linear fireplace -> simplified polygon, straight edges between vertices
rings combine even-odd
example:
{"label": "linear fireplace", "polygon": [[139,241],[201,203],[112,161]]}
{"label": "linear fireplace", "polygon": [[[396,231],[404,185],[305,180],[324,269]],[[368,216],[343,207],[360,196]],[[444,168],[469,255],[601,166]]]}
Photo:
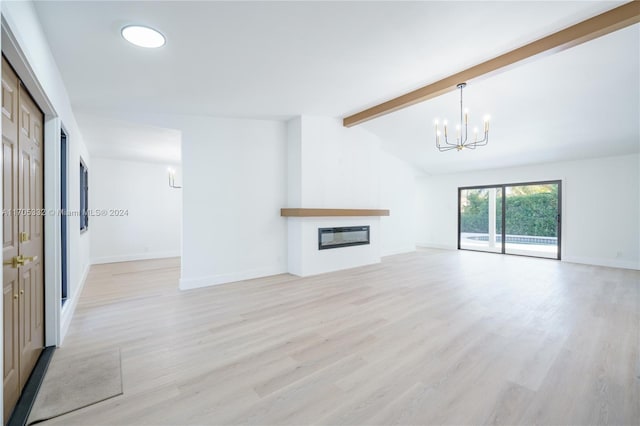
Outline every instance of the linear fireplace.
{"label": "linear fireplace", "polygon": [[322,228],[318,228],[318,249],[320,250],[359,245],[363,245],[370,244],[370,226],[352,226],[350,227],[344,227]]}

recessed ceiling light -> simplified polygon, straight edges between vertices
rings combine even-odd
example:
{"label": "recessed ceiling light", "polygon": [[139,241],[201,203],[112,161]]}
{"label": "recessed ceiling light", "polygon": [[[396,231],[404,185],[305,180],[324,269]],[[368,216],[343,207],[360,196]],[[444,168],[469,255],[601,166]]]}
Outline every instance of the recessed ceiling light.
{"label": "recessed ceiling light", "polygon": [[137,46],[147,48],[157,48],[163,46],[166,41],[165,37],[158,31],[148,27],[136,25],[131,25],[123,28],[121,31],[122,36],[131,43]]}

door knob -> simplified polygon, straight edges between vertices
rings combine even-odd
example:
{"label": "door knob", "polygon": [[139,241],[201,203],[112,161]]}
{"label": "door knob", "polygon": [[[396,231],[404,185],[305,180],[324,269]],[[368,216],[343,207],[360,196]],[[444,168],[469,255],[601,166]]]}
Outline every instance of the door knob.
{"label": "door knob", "polygon": [[16,299],[18,299],[18,295],[16,294],[14,294],[13,298]]}
{"label": "door knob", "polygon": [[21,256],[15,256],[9,261],[7,261],[3,262],[3,265],[10,265],[14,268],[18,268],[19,266],[23,265],[23,262]]}
{"label": "door knob", "polygon": [[20,295],[24,294],[24,290],[20,290],[19,294],[20,292]]}
{"label": "door knob", "polygon": [[3,265],[12,265],[13,268],[17,268],[31,262],[37,261],[38,257],[39,256],[26,257],[21,255],[13,257],[10,261],[3,262]]}
{"label": "door knob", "polygon": [[34,256],[30,257],[20,256],[22,259],[22,265],[29,263],[34,262],[38,260],[38,256]]}

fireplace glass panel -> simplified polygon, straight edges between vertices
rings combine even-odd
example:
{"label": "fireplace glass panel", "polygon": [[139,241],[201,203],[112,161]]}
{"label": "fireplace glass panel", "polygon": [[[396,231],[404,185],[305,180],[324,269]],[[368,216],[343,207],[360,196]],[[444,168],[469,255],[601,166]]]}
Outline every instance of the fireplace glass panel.
{"label": "fireplace glass panel", "polygon": [[357,226],[355,227],[345,227],[323,228],[319,228],[318,233],[318,246],[319,250],[336,248],[350,246],[370,244],[370,226]]}

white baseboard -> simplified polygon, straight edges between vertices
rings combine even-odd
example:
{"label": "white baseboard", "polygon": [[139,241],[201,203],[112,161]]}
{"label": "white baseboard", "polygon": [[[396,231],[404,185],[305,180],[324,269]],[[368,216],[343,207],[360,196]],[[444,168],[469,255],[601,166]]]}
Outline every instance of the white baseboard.
{"label": "white baseboard", "polygon": [[575,263],[592,265],[599,266],[618,268],[637,270],[640,270],[640,262],[636,261],[637,262],[632,261],[611,259],[589,258],[587,257],[571,256],[564,256],[562,259],[563,262]]}
{"label": "white baseboard", "polygon": [[422,248],[432,248],[436,249],[453,250],[457,250],[457,246],[455,245],[451,245],[432,243],[428,243],[424,242],[426,243],[417,243],[417,247]]}
{"label": "white baseboard", "polygon": [[61,346],[67,333],[84,287],[91,265],[87,265],[83,273],[80,281],[71,298],[67,299],[67,301],[61,309],[60,330],[60,337],[59,346]]}
{"label": "white baseboard", "polygon": [[[562,262],[576,263],[599,266],[619,268],[636,270],[640,270],[640,262],[629,261],[627,260],[605,259],[563,255]],[[416,245],[420,248],[431,248],[449,250],[457,250],[457,246],[452,246],[440,244],[428,243],[419,243]]]}
{"label": "white baseboard", "polygon": [[315,271],[309,272],[307,271],[303,274],[296,272],[289,271],[288,273],[297,277],[308,277],[326,274],[341,271],[349,270],[377,264],[381,263],[381,258],[377,258],[377,259],[371,262],[355,265],[344,266],[336,268],[324,269],[319,271]]}
{"label": "white baseboard", "polygon": [[187,290],[211,286],[235,282],[258,278],[275,275],[287,273],[286,268],[282,267],[283,268],[266,268],[242,272],[222,274],[195,278],[181,278],[179,282],[179,288],[182,290]]}
{"label": "white baseboard", "polygon": [[384,252],[381,257],[391,256],[406,253],[412,252],[416,250],[416,246],[408,246],[400,248],[396,248]]}
{"label": "white baseboard", "polygon": [[173,251],[169,252],[157,252],[145,253],[111,256],[102,257],[94,258],[90,262],[95,265],[98,264],[114,263],[141,260],[159,259],[176,257],[180,257],[181,253],[178,251]]}

